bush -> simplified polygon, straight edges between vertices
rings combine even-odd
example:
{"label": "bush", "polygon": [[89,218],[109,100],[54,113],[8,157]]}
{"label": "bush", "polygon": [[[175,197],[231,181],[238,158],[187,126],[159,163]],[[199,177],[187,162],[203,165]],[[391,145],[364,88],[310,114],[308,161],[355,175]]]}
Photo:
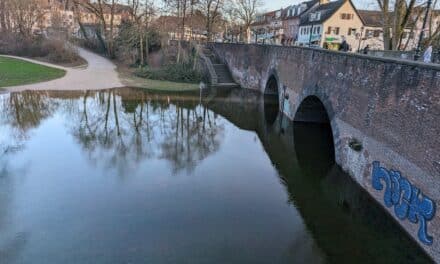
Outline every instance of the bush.
{"label": "bush", "polygon": [[72,63],[77,61],[81,59],[80,58],[77,51],[73,46],[69,45],[62,41],[58,40],[50,40],[45,43],[44,48],[47,49],[47,57],[49,61],[56,63]]}
{"label": "bush", "polygon": [[139,77],[156,80],[162,80],[178,82],[195,83],[201,82],[202,76],[197,70],[193,70],[193,65],[188,63],[181,63],[179,64],[170,64],[158,69],[154,69],[147,67],[141,69],[135,72],[135,75]]}
{"label": "bush", "polygon": [[28,38],[24,38],[17,34],[9,33],[10,34],[5,33],[0,36],[0,53],[5,54],[18,56],[47,58],[48,61],[56,63],[72,63],[80,60],[76,50],[72,46],[68,45],[65,41],[57,39],[47,39],[41,36],[35,36],[29,39]]}

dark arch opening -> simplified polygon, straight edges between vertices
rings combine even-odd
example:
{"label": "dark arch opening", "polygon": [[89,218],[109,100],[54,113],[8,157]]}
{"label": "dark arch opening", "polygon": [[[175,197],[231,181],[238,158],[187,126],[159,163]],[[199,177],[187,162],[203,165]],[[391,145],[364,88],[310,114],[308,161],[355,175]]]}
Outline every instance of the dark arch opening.
{"label": "dark arch opening", "polygon": [[301,103],[295,115],[294,122],[298,122],[317,123],[328,124],[330,123],[329,117],[326,109],[321,101],[318,97],[314,96],[309,96],[304,99]]}
{"label": "dark arch opening", "polygon": [[315,175],[319,175],[324,177],[335,163],[335,153],[333,135],[329,117],[326,108],[318,97],[314,96],[309,96],[303,100],[298,109],[294,119],[294,142],[299,164],[304,171]]}
{"label": "dark arch opening", "polygon": [[278,82],[275,76],[271,75],[267,82],[266,87],[264,93],[264,110],[265,118],[267,123],[272,125],[274,123],[278,116],[279,110],[279,101],[278,86]]}

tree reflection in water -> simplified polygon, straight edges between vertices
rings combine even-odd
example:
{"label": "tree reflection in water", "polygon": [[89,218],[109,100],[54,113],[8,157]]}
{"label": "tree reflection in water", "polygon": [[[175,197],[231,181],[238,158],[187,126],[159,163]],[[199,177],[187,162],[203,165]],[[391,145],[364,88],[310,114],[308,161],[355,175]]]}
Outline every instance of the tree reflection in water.
{"label": "tree reflection in water", "polygon": [[27,171],[23,168],[16,170],[12,169],[11,156],[23,149],[25,140],[29,137],[29,131],[40,123],[42,119],[50,115],[52,108],[48,106],[44,100],[34,100],[39,95],[33,95],[24,93],[11,96],[7,94],[0,94],[0,235],[0,263],[9,263],[15,261],[23,250],[27,242],[29,234],[20,230],[11,231],[9,228],[11,224],[10,220],[14,195],[15,176],[25,175]]}
{"label": "tree reflection in water", "polygon": [[[45,119],[56,124],[37,131],[44,133],[50,132],[54,129],[61,129],[63,133],[56,133],[73,138],[80,147],[80,153],[85,155],[97,166],[103,166],[105,172],[112,168],[121,175],[130,175],[130,170],[137,169],[145,159],[169,160],[173,173],[192,172],[201,161],[217,151],[225,135],[225,129],[236,131],[229,123],[240,129],[256,133],[264,149],[262,153],[255,153],[256,158],[267,155],[285,188],[286,195],[279,200],[286,199],[300,215],[305,228],[285,246],[286,259],[302,259],[305,264],[319,261],[322,254],[329,263],[372,263],[386,260],[402,263],[427,263],[426,257],[382,209],[345,174],[334,163],[333,144],[329,133],[322,135],[322,127],[299,126],[280,116],[273,123],[267,123],[264,110],[259,103],[257,95],[242,94],[244,90],[235,91],[230,98],[216,98],[208,104],[198,104],[200,98],[188,95],[166,95],[125,88],[113,90],[95,91],[25,92],[0,95],[0,259],[12,262],[27,243],[32,245],[32,235],[38,236],[38,232],[23,232],[20,226],[9,233],[11,221],[7,218],[13,208],[11,200],[16,196],[27,202],[21,209],[27,212],[34,198],[15,194],[14,180],[27,172],[16,170],[14,153],[24,150],[34,128],[40,127]],[[265,171],[244,183],[229,180],[220,173],[211,177],[219,188],[219,195],[199,196],[211,198],[220,208],[213,207],[209,200],[199,199],[203,204],[184,199],[181,204],[199,206],[201,214],[212,212],[213,226],[219,221],[217,226],[219,233],[227,233],[235,226],[222,221],[223,212],[235,212],[233,219],[246,219],[244,226],[261,223],[262,230],[271,235],[276,228],[262,217],[248,218],[251,201],[264,206],[269,193],[247,192],[246,186],[258,185],[265,176]],[[56,179],[58,175],[51,175],[46,183],[42,177],[29,186],[32,190]],[[42,209],[53,206],[52,201],[64,197],[52,190],[49,204],[43,204]],[[77,185],[65,183],[60,179],[61,185],[76,196]],[[81,192],[84,185],[79,185],[80,193],[89,199],[100,193]],[[226,195],[231,186],[239,186],[235,197]],[[230,150],[242,155],[252,153],[241,149],[241,145]],[[101,192],[108,199],[114,196],[113,188]],[[119,226],[131,218],[117,218],[112,222]],[[62,210],[56,209],[53,214],[58,224]],[[115,210],[127,205],[113,199]],[[192,197],[191,189],[185,189],[179,195]],[[174,216],[185,216],[180,209],[188,207],[171,208],[176,210]],[[79,202],[71,208],[81,211],[85,203]],[[159,214],[149,216],[161,222],[166,218]],[[51,222],[43,225],[49,233],[54,230]],[[69,215],[70,223],[79,224],[83,219],[75,219]],[[224,200],[228,200],[233,211],[223,207]],[[243,234],[233,233],[234,239],[247,238]],[[86,234],[92,234],[97,227],[93,223]],[[105,182],[88,182],[91,186],[109,184]],[[121,192],[129,203],[131,198],[120,188]],[[241,208],[239,204],[246,197],[250,199]],[[99,204],[98,200],[91,208],[94,213]],[[57,232],[62,233],[69,228],[62,226]],[[217,114],[227,119],[228,123],[219,120]],[[75,173],[69,172],[68,176],[77,180]],[[279,217],[276,213],[269,216],[271,220]],[[175,227],[174,217],[173,220],[165,223]],[[57,237],[56,243],[68,243]],[[133,212],[147,207],[133,207]],[[51,144],[68,144],[55,140]],[[201,229],[199,236],[204,237],[205,230]],[[141,219],[148,219],[145,214],[139,214]],[[34,147],[39,154],[41,144]],[[68,250],[59,250],[63,254],[69,254]],[[241,162],[237,167],[247,168]],[[74,200],[68,196],[64,202]],[[218,178],[225,179],[224,186]],[[189,212],[187,220],[194,217]],[[125,248],[127,240],[121,239]],[[36,205],[38,215],[42,212]],[[287,212],[279,211],[281,217]],[[191,227],[199,228],[189,221]],[[72,211],[74,216],[78,216],[77,211]],[[70,162],[63,157],[60,161]],[[91,218],[99,217],[90,213]],[[165,198],[169,191],[165,188]],[[151,201],[160,203],[161,199]],[[238,252],[234,249],[226,252]],[[248,256],[255,256],[255,251]],[[66,122],[64,126],[59,121]],[[98,248],[90,247],[92,251]]]}
{"label": "tree reflection in water", "polygon": [[31,129],[39,126],[43,120],[57,113],[65,116],[65,120],[69,120],[67,126],[70,132],[85,151],[92,162],[111,168],[116,168],[121,175],[144,159],[164,159],[170,161],[174,173],[184,170],[191,172],[201,160],[218,150],[224,129],[222,125],[216,122],[217,116],[202,105],[198,104],[198,98],[190,95],[167,95],[155,94],[136,89],[125,88],[99,91],[68,91],[20,92],[2,96],[1,125],[8,125],[8,140],[13,135],[16,140],[15,144],[1,142],[3,151],[13,148],[22,147]]}
{"label": "tree reflection in water", "polygon": [[29,137],[30,130],[39,126],[42,121],[53,114],[58,104],[53,102],[43,93],[36,93],[27,91],[27,92],[4,94],[0,95],[0,132],[0,154],[19,150],[23,147],[24,143]]}
{"label": "tree reflection in water", "polygon": [[192,99],[187,97],[156,95],[133,89],[122,89],[97,92],[87,92],[81,100],[79,115],[72,115],[71,131],[74,136],[82,145],[94,162],[104,161],[106,166],[115,166],[121,174],[128,168],[134,165],[143,159],[150,158],[166,159],[171,163],[174,173],[183,170],[192,171],[198,163],[219,148],[223,127],[216,124],[216,118],[214,114],[196,103],[196,98]]}

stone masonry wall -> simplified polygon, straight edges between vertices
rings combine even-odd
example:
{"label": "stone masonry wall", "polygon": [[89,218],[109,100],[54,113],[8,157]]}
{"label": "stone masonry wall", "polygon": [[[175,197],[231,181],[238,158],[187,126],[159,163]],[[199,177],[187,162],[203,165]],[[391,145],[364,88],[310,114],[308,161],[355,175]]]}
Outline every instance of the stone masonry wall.
{"label": "stone masonry wall", "polygon": [[[346,171],[366,190],[385,207],[388,211],[436,262],[440,262],[440,213],[435,213],[435,206],[439,204],[440,196],[440,67],[412,62],[304,48],[237,44],[211,44],[214,51],[228,65],[234,79],[243,87],[264,92],[268,79],[273,75],[278,80],[280,105],[288,117],[293,120],[298,107],[305,98],[312,95],[318,97],[324,105],[330,118],[334,137],[336,162]],[[361,142],[363,147],[361,151],[356,151],[349,146],[353,140]],[[283,86],[287,89],[288,99],[285,99]],[[374,161],[381,163],[373,170]],[[427,224],[425,230],[422,221]],[[428,237],[432,236],[431,244]]]}

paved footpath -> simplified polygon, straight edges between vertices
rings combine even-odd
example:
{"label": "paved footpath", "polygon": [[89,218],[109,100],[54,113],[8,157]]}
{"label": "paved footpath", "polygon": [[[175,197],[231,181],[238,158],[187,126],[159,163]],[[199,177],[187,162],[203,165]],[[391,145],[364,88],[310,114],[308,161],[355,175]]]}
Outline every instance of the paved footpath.
{"label": "paved footpath", "polygon": [[24,58],[11,56],[4,56],[7,57],[16,58],[42,65],[49,66],[55,68],[66,70],[66,75],[62,78],[46,82],[19,86],[5,87],[4,89],[11,91],[36,90],[93,90],[115,88],[124,86],[119,79],[116,67],[111,61],[103,57],[81,48],[78,48],[79,54],[82,57],[88,62],[87,66],[76,68],[68,68]]}

